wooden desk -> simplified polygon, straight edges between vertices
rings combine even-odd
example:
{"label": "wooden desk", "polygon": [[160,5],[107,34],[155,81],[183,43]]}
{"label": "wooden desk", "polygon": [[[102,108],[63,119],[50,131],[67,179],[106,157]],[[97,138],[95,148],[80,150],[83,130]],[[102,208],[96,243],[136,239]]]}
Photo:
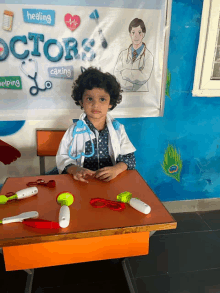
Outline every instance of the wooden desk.
{"label": "wooden desk", "polygon": [[[115,258],[120,258],[148,254],[149,248],[149,232],[157,230],[175,229],[177,225],[176,222],[136,170],[122,172],[117,178],[107,183],[94,179],[90,179],[88,184],[76,181],[69,175],[62,175],[42,176],[15,178],[8,178],[5,183],[0,194],[5,194],[10,191],[17,191],[26,188],[26,184],[30,181],[35,181],[40,178],[44,179],[47,182],[52,179],[56,181],[56,188],[49,188],[42,186],[38,186],[38,195],[27,199],[12,202],[5,205],[0,205],[0,212],[1,218],[17,215],[23,212],[32,211],[39,211],[39,218],[58,222],[60,206],[56,203],[56,197],[60,192],[67,191],[72,193],[75,197],[75,202],[70,206],[71,220],[70,224],[67,228],[56,230],[49,230],[32,228],[20,223],[5,224],[0,226],[0,245],[3,249],[6,271],[23,270],[41,267],[108,259]],[[123,191],[127,191],[131,192],[133,196],[139,198],[150,205],[152,209],[150,215],[145,215],[135,210],[127,204],[124,211],[119,212],[104,208],[97,209],[92,207],[89,202],[91,198],[99,197],[112,200],[116,200],[116,196]]]}

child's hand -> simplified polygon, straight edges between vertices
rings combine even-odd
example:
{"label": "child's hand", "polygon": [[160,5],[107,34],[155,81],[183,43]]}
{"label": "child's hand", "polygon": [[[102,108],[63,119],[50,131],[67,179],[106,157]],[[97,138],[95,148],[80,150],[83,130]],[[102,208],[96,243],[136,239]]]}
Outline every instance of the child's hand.
{"label": "child's hand", "polygon": [[116,177],[118,177],[116,176],[120,173],[117,167],[116,169],[116,166],[111,166],[109,167],[105,167],[100,169],[96,171],[96,173],[95,177],[100,180],[107,182],[108,182]]}
{"label": "child's hand", "polygon": [[74,176],[72,177],[76,180],[83,182],[90,183],[84,179],[88,176],[94,176],[96,172],[88,169],[76,166],[70,166],[67,171],[70,174]]}
{"label": "child's hand", "polygon": [[96,171],[96,173],[95,177],[98,179],[103,180],[103,181],[108,182],[116,177],[121,173],[126,170],[127,170],[127,166],[124,162],[120,162],[116,164],[117,165],[102,168]]}

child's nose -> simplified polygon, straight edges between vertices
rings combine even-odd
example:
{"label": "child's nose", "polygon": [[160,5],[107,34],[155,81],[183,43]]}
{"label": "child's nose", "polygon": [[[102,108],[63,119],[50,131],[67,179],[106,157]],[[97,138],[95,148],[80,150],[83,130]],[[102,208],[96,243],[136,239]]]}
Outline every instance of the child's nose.
{"label": "child's nose", "polygon": [[98,101],[93,100],[93,107],[97,107],[98,105]]}

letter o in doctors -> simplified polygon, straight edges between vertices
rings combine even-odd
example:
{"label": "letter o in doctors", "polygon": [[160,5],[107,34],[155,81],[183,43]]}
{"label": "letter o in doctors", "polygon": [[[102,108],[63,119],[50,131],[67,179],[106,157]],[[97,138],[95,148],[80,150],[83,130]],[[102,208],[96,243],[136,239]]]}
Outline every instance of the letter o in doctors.
{"label": "letter o in doctors", "polygon": [[[44,54],[48,60],[52,62],[56,62],[60,60],[62,58],[63,54],[63,48],[61,44],[57,40],[53,39],[49,39],[49,40],[45,42],[44,47]],[[57,45],[58,49],[59,49],[59,53],[55,56],[53,57],[49,55],[49,47],[52,45]]]}
{"label": "letter o in doctors", "polygon": [[15,44],[19,41],[23,43],[23,44],[27,44],[27,40],[26,36],[14,36],[10,41],[10,48],[11,52],[16,58],[20,59],[24,59],[28,57],[29,53],[28,49],[27,51],[26,49],[23,54],[20,54],[16,53],[15,48]]}

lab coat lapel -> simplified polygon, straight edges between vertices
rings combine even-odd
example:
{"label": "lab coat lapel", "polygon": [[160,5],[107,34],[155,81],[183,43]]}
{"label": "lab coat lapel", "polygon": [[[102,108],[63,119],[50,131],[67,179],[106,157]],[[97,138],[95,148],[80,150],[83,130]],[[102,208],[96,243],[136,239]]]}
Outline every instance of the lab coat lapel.
{"label": "lab coat lapel", "polygon": [[111,151],[112,152],[113,152],[115,163],[117,158],[120,153],[120,144],[119,135],[118,137],[117,133],[112,124],[113,119],[107,112],[107,116],[106,119],[107,125],[109,132],[109,146],[110,156],[112,157]]}

